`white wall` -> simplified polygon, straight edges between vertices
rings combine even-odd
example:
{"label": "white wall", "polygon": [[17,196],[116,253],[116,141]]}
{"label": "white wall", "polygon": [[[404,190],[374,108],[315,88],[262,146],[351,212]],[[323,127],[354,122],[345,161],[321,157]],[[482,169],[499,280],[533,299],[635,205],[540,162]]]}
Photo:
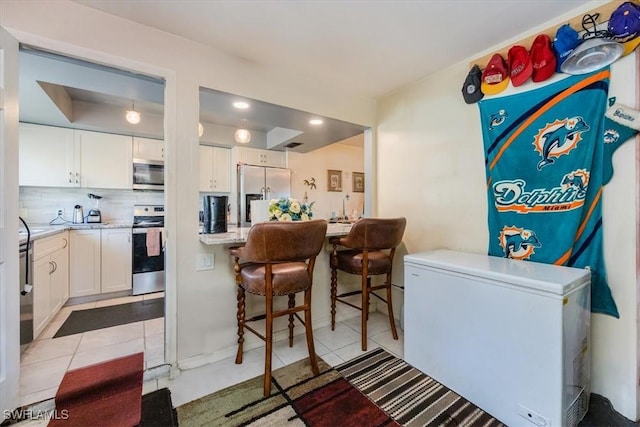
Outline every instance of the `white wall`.
{"label": "white wall", "polygon": [[[483,146],[478,106],[464,104],[460,90],[469,67],[467,60],[380,99],[377,141],[378,195],[378,211],[381,217],[400,211],[406,214],[408,222],[404,242],[409,253],[444,248],[486,254],[488,246],[487,209]],[[592,391],[610,399],[616,410],[633,421],[640,417],[637,406],[638,384],[637,364],[638,354],[637,332],[635,211],[638,188],[636,181],[636,145],[630,140],[614,154],[615,176],[605,188],[603,199],[604,249],[610,285],[620,312],[620,319],[597,314],[592,316]],[[618,61],[612,68],[610,95],[617,96],[618,101],[629,106],[635,106],[635,87],[638,75],[633,54]]]}
{"label": "white wall", "polygon": [[[309,202],[314,202],[314,218],[329,219],[333,211],[338,215],[342,215],[343,203],[346,214],[354,210],[362,214],[364,207],[364,193],[353,193],[352,188],[352,172],[364,172],[364,148],[340,143],[330,145],[305,154],[288,152],[288,166],[292,171],[292,196],[302,200],[306,191]],[[328,169],[343,171],[342,192],[327,192],[327,173]],[[316,189],[311,189],[302,182],[306,179],[308,180],[315,177]],[[353,137],[362,140],[364,135]]]}

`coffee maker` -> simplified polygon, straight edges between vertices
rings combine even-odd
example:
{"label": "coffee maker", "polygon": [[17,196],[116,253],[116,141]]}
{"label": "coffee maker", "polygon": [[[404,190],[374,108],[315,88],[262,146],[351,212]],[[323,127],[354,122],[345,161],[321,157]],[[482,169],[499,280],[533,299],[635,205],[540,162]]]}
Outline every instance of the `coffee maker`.
{"label": "coffee maker", "polygon": [[212,196],[208,195],[204,196],[203,205],[203,233],[207,234],[222,233],[227,232],[227,218],[228,196]]}

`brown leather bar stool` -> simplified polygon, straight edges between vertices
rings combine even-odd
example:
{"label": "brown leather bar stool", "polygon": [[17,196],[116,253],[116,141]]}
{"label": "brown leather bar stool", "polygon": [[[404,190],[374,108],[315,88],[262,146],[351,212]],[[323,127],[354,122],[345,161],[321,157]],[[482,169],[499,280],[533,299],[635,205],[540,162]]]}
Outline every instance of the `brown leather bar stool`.
{"label": "brown leather bar stool", "polygon": [[[331,271],[331,329],[335,329],[336,302],[341,302],[362,311],[362,350],[367,351],[367,328],[369,297],[373,295],[387,304],[389,319],[393,338],[397,340],[398,336],[393,315],[392,300],[392,268],[396,247],[401,243],[406,225],[406,218],[362,218],[353,225],[348,235],[343,237],[333,237],[329,240],[333,247],[330,263]],[[360,275],[362,279],[362,289],[337,295],[337,273],[338,269],[350,274]],[[371,276],[386,274],[384,285],[371,286]],[[360,307],[342,299],[357,294],[362,294],[362,302]],[[372,291],[386,289],[386,300]],[[338,246],[344,246],[346,250],[338,250]]]}
{"label": "brown leather bar stool", "polygon": [[[311,313],[311,295],[315,260],[323,246],[326,235],[327,222],[323,220],[294,222],[267,222],[255,224],[248,233],[246,243],[243,247],[230,248],[230,252],[234,259],[234,268],[237,287],[237,307],[238,347],[236,363],[242,364],[244,333],[245,328],[266,342],[265,361],[264,396],[269,396],[271,385],[271,375],[273,319],[282,316],[289,316],[289,348],[293,345],[294,316],[304,324],[309,355],[313,374],[318,376],[319,372],[313,341]],[[245,292],[265,297],[265,314],[245,319]],[[286,309],[273,311],[275,296],[288,296],[288,304]],[[246,323],[266,318],[266,330],[264,336]],[[295,293],[304,292],[304,300],[301,305],[295,306]],[[304,320],[297,314],[304,310]]]}

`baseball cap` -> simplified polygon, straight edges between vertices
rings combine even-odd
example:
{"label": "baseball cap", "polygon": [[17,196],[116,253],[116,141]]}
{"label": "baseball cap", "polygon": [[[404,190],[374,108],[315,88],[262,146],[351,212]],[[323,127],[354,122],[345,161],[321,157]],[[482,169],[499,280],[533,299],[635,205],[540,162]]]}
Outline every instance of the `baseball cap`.
{"label": "baseball cap", "polygon": [[513,86],[516,87],[521,85],[531,77],[533,69],[529,54],[525,47],[518,45],[514,45],[509,50],[507,55],[509,68],[510,78]]}
{"label": "baseball cap", "polygon": [[612,36],[612,39],[619,43],[623,44],[624,50],[622,56],[627,55],[637,48],[640,43],[640,6],[631,2],[625,2],[615,9],[609,20],[608,29]]}
{"label": "baseball cap", "polygon": [[482,78],[481,89],[484,94],[489,95],[498,94],[507,88],[509,81],[509,74],[507,70],[507,66],[503,57],[499,53],[495,53],[492,57],[482,73]]}
{"label": "baseball cap", "polygon": [[463,98],[467,104],[471,104],[477,102],[482,99],[484,95],[481,90],[481,78],[482,74],[480,69],[478,65],[473,65],[472,69],[469,72],[464,82],[462,89]]}
{"label": "baseball cap", "polygon": [[581,40],[578,32],[569,26],[569,24],[563,24],[557,31],[553,43],[553,47],[556,57],[556,72],[561,72],[561,65],[566,59],[580,43]]}
{"label": "baseball cap", "polygon": [[540,34],[535,38],[531,48],[531,60],[533,68],[532,79],[535,82],[540,82],[549,78],[554,74],[556,67],[556,58],[551,46],[551,39],[545,34]]}

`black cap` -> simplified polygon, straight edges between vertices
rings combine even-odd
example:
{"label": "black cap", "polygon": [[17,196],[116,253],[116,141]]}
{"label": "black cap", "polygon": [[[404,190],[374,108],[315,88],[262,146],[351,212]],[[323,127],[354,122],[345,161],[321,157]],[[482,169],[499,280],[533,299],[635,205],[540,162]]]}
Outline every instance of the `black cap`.
{"label": "black cap", "polygon": [[481,79],[482,73],[478,65],[474,65],[468,74],[464,82],[462,90],[463,97],[466,103],[469,104],[475,103],[482,99],[485,96],[481,90]]}

